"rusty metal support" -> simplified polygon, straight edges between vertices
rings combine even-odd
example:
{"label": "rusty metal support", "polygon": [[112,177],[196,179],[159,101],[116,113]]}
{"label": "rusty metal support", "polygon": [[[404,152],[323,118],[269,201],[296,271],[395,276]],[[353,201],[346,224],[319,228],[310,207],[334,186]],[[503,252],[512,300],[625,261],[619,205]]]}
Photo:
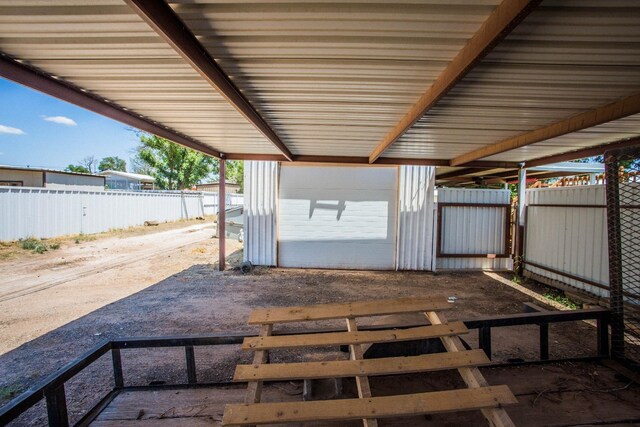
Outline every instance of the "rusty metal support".
{"label": "rusty metal support", "polygon": [[225,228],[226,216],[226,197],[225,184],[226,162],[224,158],[220,158],[219,177],[219,192],[218,215],[217,233],[219,241],[219,271],[225,271],[225,244],[226,232]]}

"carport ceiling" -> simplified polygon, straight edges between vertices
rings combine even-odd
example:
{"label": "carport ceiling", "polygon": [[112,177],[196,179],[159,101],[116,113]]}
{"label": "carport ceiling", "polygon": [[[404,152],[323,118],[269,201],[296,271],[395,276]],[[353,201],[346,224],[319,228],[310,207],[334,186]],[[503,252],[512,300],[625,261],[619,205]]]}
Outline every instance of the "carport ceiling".
{"label": "carport ceiling", "polygon": [[392,2],[355,0],[342,2],[179,0],[166,3],[156,0],[60,0],[40,1],[0,0],[0,75],[212,155],[231,158],[395,164],[411,163],[468,168],[513,167],[520,163],[640,136],[640,3],[636,0],[588,1],[550,0],[435,0]]}

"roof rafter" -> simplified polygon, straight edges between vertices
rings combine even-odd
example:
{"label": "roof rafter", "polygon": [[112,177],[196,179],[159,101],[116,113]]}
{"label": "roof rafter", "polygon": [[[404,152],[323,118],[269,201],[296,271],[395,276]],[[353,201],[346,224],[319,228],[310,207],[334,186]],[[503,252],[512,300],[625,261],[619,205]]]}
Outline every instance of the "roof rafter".
{"label": "roof rafter", "polygon": [[384,138],[369,155],[369,163],[373,163],[396,141],[405,133],[444,96],[479,62],[530,13],[540,4],[542,0],[503,0],[489,16],[479,29],[441,73],[435,81],[397,124]]}
{"label": "roof rafter", "polygon": [[215,89],[243,116],[275,146],[279,149],[287,160],[293,160],[294,156],[272,128],[230,79],[179,17],[164,0],[124,0],[128,5],[143,19]]}
{"label": "roof rafter", "polygon": [[559,154],[543,157],[525,162],[525,167],[533,167],[542,166],[547,164],[556,163],[600,155],[607,151],[632,147],[640,147],[640,137],[634,137],[625,139],[610,143],[567,152]]}
{"label": "roof rafter", "polygon": [[631,95],[591,110],[575,115],[571,117],[514,137],[509,138],[497,143],[491,144],[469,152],[452,159],[450,163],[451,166],[458,166],[493,155],[530,145],[539,142],[623,118],[631,115],[640,113],[640,92]]}
{"label": "roof rafter", "polygon": [[0,76],[54,97],[131,126],[167,139],[214,157],[222,157],[220,152],[192,138],[107,100],[99,96],[86,91],[70,83],[50,75],[34,67],[22,63],[0,52]]}

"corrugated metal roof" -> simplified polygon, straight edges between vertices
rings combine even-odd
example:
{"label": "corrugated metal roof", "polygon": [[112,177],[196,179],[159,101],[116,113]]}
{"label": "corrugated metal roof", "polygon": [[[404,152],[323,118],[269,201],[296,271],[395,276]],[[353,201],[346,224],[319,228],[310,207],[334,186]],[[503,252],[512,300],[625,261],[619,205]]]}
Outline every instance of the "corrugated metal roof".
{"label": "corrugated metal roof", "polygon": [[[367,156],[416,101],[487,18],[501,0],[408,0],[400,2],[377,1],[173,0],[168,3],[295,154],[316,155]],[[530,15],[418,123],[383,155],[387,157],[437,158],[446,159],[599,106],[640,89],[640,4],[637,0],[546,0]],[[280,153],[234,109],[122,0],[31,0],[0,0],[0,50],[226,153]],[[634,116],[488,158],[497,160],[522,161],[640,134],[640,117]]]}
{"label": "corrugated metal roof", "polygon": [[[635,0],[602,2],[594,1],[546,0],[534,11],[439,103],[384,155],[400,157],[414,156],[451,158],[480,147],[538,128],[640,91],[640,3]],[[493,156],[492,160],[521,161],[611,141],[640,133],[640,117],[631,117],[527,147]]]}

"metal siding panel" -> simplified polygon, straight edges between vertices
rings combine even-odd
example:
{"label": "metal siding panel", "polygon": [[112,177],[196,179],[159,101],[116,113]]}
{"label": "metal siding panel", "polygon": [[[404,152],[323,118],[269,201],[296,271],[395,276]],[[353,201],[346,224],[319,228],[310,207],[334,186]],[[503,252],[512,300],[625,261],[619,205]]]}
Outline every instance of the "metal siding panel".
{"label": "metal siding panel", "polygon": [[277,213],[276,206],[277,196],[278,162],[250,161],[245,161],[244,176],[245,187],[244,202],[244,216],[245,238],[243,259],[255,265],[265,265],[272,266],[277,264],[277,238],[276,227]]}
{"label": "metal siding panel", "polygon": [[396,167],[381,167],[369,168],[342,166],[282,166],[279,192],[279,255],[278,264],[285,267],[365,269],[394,269],[395,263],[396,227],[398,188]]}
{"label": "metal siding panel", "polygon": [[[0,221],[0,240],[15,240],[28,237],[45,238],[71,234],[89,234],[140,225],[149,220],[156,220],[161,222],[192,218],[202,215],[203,194],[196,192],[177,192],[145,191],[141,192],[107,191],[58,190],[35,188],[5,188],[0,188],[0,202],[2,217]],[[232,201],[242,204],[241,195]]]}
{"label": "metal siding panel", "polygon": [[[506,221],[504,209],[498,208],[458,207],[442,207],[446,212],[442,221],[443,245],[443,253],[498,253],[502,252],[504,244],[503,228]],[[506,190],[438,188],[438,203],[510,204],[510,192]],[[438,257],[437,262],[438,269],[463,269],[512,270],[512,260],[508,258],[450,258]]]}
{"label": "metal siding panel", "polygon": [[435,266],[434,259],[434,222],[435,210],[434,196],[435,168],[426,166],[400,166],[399,171],[399,208],[397,258],[397,270],[434,270]]}
{"label": "metal siding panel", "polygon": [[[525,193],[528,207],[526,230],[525,255],[526,260],[545,267],[608,286],[608,258],[606,216],[606,208],[590,208],[531,206],[537,204],[605,205],[604,185],[537,189],[530,189]],[[608,297],[608,291],[576,280],[529,265],[525,265],[525,270],[553,280],[559,281],[602,297]]]}

